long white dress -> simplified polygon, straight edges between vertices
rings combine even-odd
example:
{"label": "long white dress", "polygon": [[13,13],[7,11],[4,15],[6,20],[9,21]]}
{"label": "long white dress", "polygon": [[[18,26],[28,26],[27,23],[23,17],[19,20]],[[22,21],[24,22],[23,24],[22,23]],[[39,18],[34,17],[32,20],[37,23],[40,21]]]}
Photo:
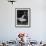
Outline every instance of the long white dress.
{"label": "long white dress", "polygon": [[16,19],[22,22],[26,21],[26,18],[25,20],[24,15],[22,15],[22,17]]}

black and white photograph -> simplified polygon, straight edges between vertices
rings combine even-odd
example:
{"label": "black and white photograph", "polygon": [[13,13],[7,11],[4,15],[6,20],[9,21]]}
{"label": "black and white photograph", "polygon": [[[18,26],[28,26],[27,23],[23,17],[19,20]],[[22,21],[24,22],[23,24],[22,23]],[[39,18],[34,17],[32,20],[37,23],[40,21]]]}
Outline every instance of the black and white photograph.
{"label": "black and white photograph", "polygon": [[16,19],[15,22],[17,27],[29,27],[30,25],[30,20],[31,22],[30,18],[31,14],[30,16],[30,8],[16,8],[15,10],[16,12],[16,16],[15,14]]}

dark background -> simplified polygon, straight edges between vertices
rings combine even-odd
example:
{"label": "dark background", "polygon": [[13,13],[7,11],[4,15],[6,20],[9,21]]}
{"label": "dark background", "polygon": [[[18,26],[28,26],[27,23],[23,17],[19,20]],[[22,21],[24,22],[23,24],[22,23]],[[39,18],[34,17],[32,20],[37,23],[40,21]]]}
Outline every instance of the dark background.
{"label": "dark background", "polygon": [[17,20],[17,24],[20,25],[27,25],[28,24],[28,10],[17,10],[17,18],[23,17],[22,16],[22,14],[23,16],[25,11],[26,16],[24,16],[25,19],[27,19],[27,21],[25,21],[22,23],[20,23],[22,22]]}

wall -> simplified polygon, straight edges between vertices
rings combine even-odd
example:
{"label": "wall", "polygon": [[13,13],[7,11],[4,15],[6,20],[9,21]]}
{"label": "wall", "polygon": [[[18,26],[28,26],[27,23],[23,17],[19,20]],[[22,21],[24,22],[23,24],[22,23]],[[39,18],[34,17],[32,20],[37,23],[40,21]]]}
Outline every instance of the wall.
{"label": "wall", "polygon": [[[11,3],[7,2],[7,0],[0,0],[0,41],[5,40],[5,41],[8,40],[15,40],[16,39],[19,32],[24,32],[29,34],[31,38],[31,39],[39,41],[42,40],[46,40],[45,34],[46,36],[46,30],[45,32],[46,28],[45,29],[46,26],[46,20],[45,22],[46,18],[46,12],[45,14],[46,10],[45,6],[46,8],[45,4],[46,6],[45,2],[46,2],[45,0],[17,0],[16,3],[15,2],[13,6]],[[15,8],[31,8],[31,27],[29,28],[16,28],[15,25]]]}

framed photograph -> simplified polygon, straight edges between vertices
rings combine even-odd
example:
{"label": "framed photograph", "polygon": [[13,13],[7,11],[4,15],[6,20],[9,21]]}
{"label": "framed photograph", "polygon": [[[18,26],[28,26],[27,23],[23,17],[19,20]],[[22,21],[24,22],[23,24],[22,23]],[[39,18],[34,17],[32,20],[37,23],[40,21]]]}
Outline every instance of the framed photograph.
{"label": "framed photograph", "polygon": [[30,8],[16,8],[15,11],[15,26],[18,27],[30,27],[31,25],[31,13],[30,15],[31,11]]}

